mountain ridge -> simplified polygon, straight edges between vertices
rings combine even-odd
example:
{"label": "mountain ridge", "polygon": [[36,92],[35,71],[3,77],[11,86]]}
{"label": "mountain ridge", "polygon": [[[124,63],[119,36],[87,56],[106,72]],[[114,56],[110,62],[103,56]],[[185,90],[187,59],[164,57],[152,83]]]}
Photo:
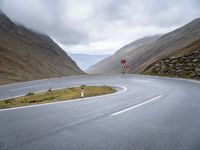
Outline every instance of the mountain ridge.
{"label": "mountain ridge", "polygon": [[[104,73],[100,70],[102,69],[105,72],[113,73],[117,73],[114,69],[117,68],[119,69],[119,65],[120,67],[120,71],[118,73],[120,72],[122,71],[121,68],[120,59],[126,59],[130,56],[124,56],[124,50],[126,54],[127,53],[131,52],[134,49],[136,49],[140,47],[144,46],[152,42],[153,42],[158,39],[161,35],[156,35],[154,36],[150,36],[139,39],[132,42],[131,43],[126,45],[122,47],[118,50],[112,55],[92,66],[86,71],[89,73]],[[113,64],[110,63],[114,63],[115,64],[112,69],[108,66]],[[100,68],[97,67],[100,65]],[[113,70],[115,71],[112,71]],[[99,71],[101,72],[98,72]]]}
{"label": "mountain ridge", "polygon": [[5,84],[17,82],[25,81],[55,77],[60,77],[64,76],[73,75],[85,74],[67,54],[67,53],[63,50],[48,36],[28,29],[22,25],[18,25],[11,21],[4,13],[0,13],[0,54],[1,58],[0,63],[0,84]]}

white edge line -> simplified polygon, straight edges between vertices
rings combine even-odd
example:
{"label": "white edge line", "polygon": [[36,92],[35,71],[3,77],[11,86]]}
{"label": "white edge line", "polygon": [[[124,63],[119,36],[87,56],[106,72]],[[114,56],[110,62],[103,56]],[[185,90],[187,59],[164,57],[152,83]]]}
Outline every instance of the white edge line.
{"label": "white edge line", "polygon": [[153,78],[157,78],[161,79],[164,78],[174,80],[185,81],[193,83],[197,83],[200,84],[200,81],[193,79],[180,78],[172,77],[163,76],[149,75],[136,74],[134,75],[148,77]]}
{"label": "white edge line", "polygon": [[109,116],[115,116],[128,111],[136,108],[149,103],[154,101],[162,97],[162,95],[159,95],[159,96],[152,98],[142,103],[129,107],[120,111],[114,113]]}
{"label": "white edge line", "polygon": [[0,109],[0,112],[3,111],[15,110],[20,109],[35,107],[44,106],[57,104],[66,103],[70,102],[83,100],[90,99],[98,97],[99,99],[99,97],[103,97],[115,95],[122,93],[128,90],[127,89],[127,88],[123,86],[114,85],[111,87],[115,87],[118,88],[116,87],[124,89],[119,91],[119,92],[103,95],[97,96],[88,97],[84,98],[80,98],[76,99],[60,101],[48,103],[40,104],[25,106],[10,108],[4,109]]}

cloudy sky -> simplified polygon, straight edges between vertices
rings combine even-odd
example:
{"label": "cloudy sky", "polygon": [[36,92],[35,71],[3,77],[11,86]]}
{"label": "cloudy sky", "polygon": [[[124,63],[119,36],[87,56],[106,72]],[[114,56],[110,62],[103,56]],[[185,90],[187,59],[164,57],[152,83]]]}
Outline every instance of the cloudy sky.
{"label": "cloudy sky", "polygon": [[12,20],[32,29],[46,34],[50,36],[65,50],[69,53],[103,54],[112,54],[122,46],[142,37],[169,32],[176,28],[181,26],[194,19],[200,16],[200,0],[0,0],[0,7]]}

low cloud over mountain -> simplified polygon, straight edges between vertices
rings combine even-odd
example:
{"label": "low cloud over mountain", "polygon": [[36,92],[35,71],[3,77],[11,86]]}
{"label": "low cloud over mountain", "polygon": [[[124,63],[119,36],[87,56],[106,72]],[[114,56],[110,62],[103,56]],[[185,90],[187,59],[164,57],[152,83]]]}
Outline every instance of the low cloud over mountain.
{"label": "low cloud over mountain", "polygon": [[63,49],[67,50],[71,53],[104,54],[111,54],[124,45],[142,37],[147,36],[165,33],[173,30],[198,17],[200,13],[200,0],[170,0],[166,1],[154,0],[111,0],[84,0],[84,2],[81,0],[36,0],[32,1],[26,0],[0,0],[0,8],[13,20],[18,23],[25,25],[25,26],[48,35],[58,42]]}

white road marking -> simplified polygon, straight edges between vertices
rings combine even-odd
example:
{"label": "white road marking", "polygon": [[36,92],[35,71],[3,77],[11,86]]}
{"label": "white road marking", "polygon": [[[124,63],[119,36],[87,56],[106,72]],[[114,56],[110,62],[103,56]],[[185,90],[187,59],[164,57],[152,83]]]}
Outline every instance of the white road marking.
{"label": "white road marking", "polygon": [[73,99],[72,100],[60,101],[49,103],[39,104],[26,106],[16,107],[12,108],[0,109],[0,112],[3,111],[15,110],[20,109],[29,108],[42,106],[51,105],[65,103],[76,101],[80,101],[94,98],[98,97],[97,98],[109,96],[116,95],[124,92],[127,91],[127,88],[123,86],[120,86],[114,85],[114,87],[118,87],[124,89],[118,92],[105,95],[96,96],[83,98]]}
{"label": "white road marking", "polygon": [[144,102],[130,107],[120,111],[116,112],[112,114],[111,115],[111,116],[115,116],[128,111],[136,108],[146,104],[154,101],[162,97],[162,95],[159,95],[159,96],[152,98]]}
{"label": "white road marking", "polygon": [[161,76],[147,75],[139,75],[137,76],[142,76],[146,77],[155,78],[164,79],[162,78],[173,80],[177,80],[189,82],[198,83],[200,84],[200,81],[193,79],[180,78],[172,77],[166,77],[162,76],[161,78]]}

